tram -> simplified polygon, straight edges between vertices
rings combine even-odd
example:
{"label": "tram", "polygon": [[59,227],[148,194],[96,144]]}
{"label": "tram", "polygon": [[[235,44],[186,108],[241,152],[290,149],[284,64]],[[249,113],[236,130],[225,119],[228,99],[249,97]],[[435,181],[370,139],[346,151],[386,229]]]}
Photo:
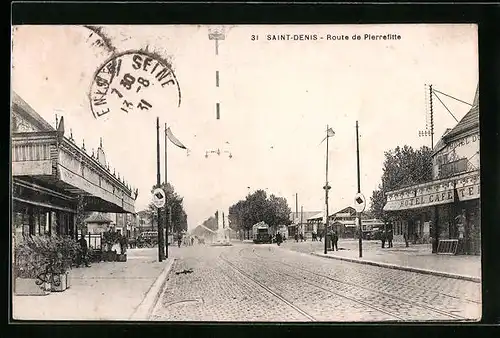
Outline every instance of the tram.
{"label": "tram", "polygon": [[270,227],[264,222],[261,222],[254,224],[252,228],[253,232],[253,242],[257,244],[268,243],[272,243],[272,236],[270,232]]}

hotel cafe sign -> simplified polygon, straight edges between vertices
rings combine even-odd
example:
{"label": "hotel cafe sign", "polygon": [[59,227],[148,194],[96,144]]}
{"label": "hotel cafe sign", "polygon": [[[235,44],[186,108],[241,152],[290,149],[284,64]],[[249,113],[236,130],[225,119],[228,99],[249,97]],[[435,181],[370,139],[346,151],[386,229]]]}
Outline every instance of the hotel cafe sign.
{"label": "hotel cafe sign", "polygon": [[419,185],[387,193],[387,202],[383,209],[386,211],[405,210],[444,204],[454,202],[456,197],[460,201],[462,201],[479,198],[480,192],[480,185],[479,172],[469,174],[449,180],[442,180]]}

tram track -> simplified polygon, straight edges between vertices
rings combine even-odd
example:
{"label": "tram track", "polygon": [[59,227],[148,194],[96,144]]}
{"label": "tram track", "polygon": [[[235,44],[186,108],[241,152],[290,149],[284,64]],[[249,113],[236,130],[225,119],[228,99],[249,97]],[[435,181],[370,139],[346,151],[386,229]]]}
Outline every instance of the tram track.
{"label": "tram track", "polygon": [[[244,277],[249,281],[261,288],[278,300],[294,310],[299,313],[309,321],[316,321],[316,318],[308,313],[306,311],[295,305],[282,296],[271,289],[257,279],[253,277],[230,261],[221,253],[219,259],[222,261],[234,271],[238,273]],[[241,253],[241,249],[239,253]]]}
{"label": "tram track", "polygon": [[[467,302],[472,303],[476,305],[481,305],[481,301],[474,300],[467,298],[462,298],[439,291],[435,291],[435,293],[442,296]],[[427,290],[425,287],[417,286],[402,282],[398,284],[414,290]],[[322,275],[304,268],[286,263],[283,264],[305,271],[328,278],[336,280],[328,276]],[[357,287],[361,287],[367,290],[376,290],[360,286],[356,284],[338,280],[337,281],[352,285]],[[270,259],[267,257],[261,256],[254,253],[257,256],[261,258]],[[441,276],[438,278],[447,278],[449,277]],[[275,258],[271,260],[276,261]],[[299,254],[308,255],[303,253]],[[475,283],[474,281],[469,283]],[[412,273],[417,273],[416,271]],[[274,251],[274,249],[271,250]]]}
{"label": "tram track", "polygon": [[[284,275],[301,282],[312,286],[326,292],[339,297],[346,299],[350,301],[367,307],[384,314],[395,319],[395,321],[404,321],[405,318],[394,314],[386,310],[379,307],[374,306],[366,302],[358,300],[348,296],[335,292],[330,289],[325,288],[314,283],[312,283],[304,279],[281,271],[279,272],[274,269],[274,272]],[[251,261],[255,263],[251,258],[242,256],[241,254],[245,249],[241,249],[237,254],[243,259]],[[259,268],[263,267],[259,264]],[[268,267],[265,268],[269,269]]]}
{"label": "tram track", "polygon": [[[259,255],[255,252],[255,249],[252,250],[253,256],[257,257],[258,261],[249,257],[241,255],[242,251],[249,250],[248,249],[243,249],[238,253],[240,257],[246,260],[251,261],[255,264],[258,263],[259,268],[263,268],[262,262],[266,262],[270,261],[296,269],[318,277],[326,279],[332,282],[345,285],[381,295],[389,298],[395,300],[409,304],[413,307],[419,307],[446,317],[457,320],[467,320],[467,318],[435,308],[434,307],[400,297],[382,291],[348,282],[348,281],[336,279],[301,267],[293,264],[283,262],[283,261]],[[369,303],[331,290],[301,277],[286,272],[280,271],[280,273],[294,279],[328,292],[335,295],[363,305],[394,317],[398,320],[409,320],[389,312],[384,309]],[[272,268],[266,266],[267,270]],[[271,267],[275,268],[276,266]]]}
{"label": "tram track", "polygon": [[[475,304],[476,305],[480,305],[483,303],[480,301],[474,300],[467,298],[462,298],[442,292],[438,291],[435,291],[436,294],[447,297]],[[399,286],[400,285],[416,290],[426,290],[426,288],[421,286],[417,286],[410,284],[402,282],[399,282]],[[296,268],[316,274],[318,273],[316,273],[301,267],[295,266],[292,267]],[[305,253],[301,252],[295,252],[302,255],[310,255]],[[448,278],[450,277],[443,276],[439,276],[439,278]],[[474,283],[476,282],[473,282],[468,281],[466,282]],[[410,272],[413,273],[419,273],[417,272]],[[261,257],[265,256],[261,256],[257,255],[257,256]],[[358,285],[353,284],[353,285],[358,286]],[[267,257],[264,259],[268,259]]]}

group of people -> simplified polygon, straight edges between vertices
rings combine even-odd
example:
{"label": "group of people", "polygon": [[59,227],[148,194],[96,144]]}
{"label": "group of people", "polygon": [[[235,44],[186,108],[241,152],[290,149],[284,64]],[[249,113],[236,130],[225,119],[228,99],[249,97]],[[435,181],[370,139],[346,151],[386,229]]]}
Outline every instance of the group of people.
{"label": "group of people", "polygon": [[303,234],[301,232],[300,234],[296,233],[294,237],[295,241],[298,242],[300,238],[301,243],[302,242],[305,241],[305,238]]}
{"label": "group of people", "polygon": [[381,242],[382,248],[385,248],[385,245],[387,241],[388,247],[388,248],[392,248],[393,246],[393,233],[391,229],[384,231],[382,231],[381,236]]}
{"label": "group of people", "polygon": [[276,232],[275,238],[275,242],[276,242],[279,247],[283,241],[287,239],[282,235],[282,234],[278,232],[277,234]]}
{"label": "group of people", "polygon": [[320,242],[322,241],[323,234],[320,231],[319,233],[313,232],[312,235],[312,241],[318,241],[318,237]]}

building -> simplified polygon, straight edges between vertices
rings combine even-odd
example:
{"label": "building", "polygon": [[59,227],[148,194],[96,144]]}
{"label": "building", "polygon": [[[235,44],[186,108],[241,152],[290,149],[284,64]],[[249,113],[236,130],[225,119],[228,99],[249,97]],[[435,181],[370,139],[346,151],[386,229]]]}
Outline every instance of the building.
{"label": "building", "polygon": [[100,213],[94,213],[88,217],[88,218],[84,220],[87,226],[87,232],[91,234],[101,234],[109,230],[112,222],[113,221]]}
{"label": "building", "polygon": [[217,238],[217,232],[211,229],[204,226],[204,225],[200,225],[191,231],[191,235],[205,240],[205,242],[210,243],[215,242]]}
{"label": "building", "polygon": [[157,228],[156,224],[153,224],[153,220],[152,220],[150,212],[147,210],[143,210],[138,212],[137,211],[136,222],[139,234],[140,233],[144,231],[155,231],[158,229]]}
{"label": "building", "polygon": [[[329,215],[329,225],[334,226],[334,230],[336,231],[340,238],[354,238],[356,230],[356,212],[354,208],[350,207],[347,207]],[[313,228],[315,232],[323,233],[325,224],[324,212],[320,212],[307,219],[308,228]]]}
{"label": "building", "polygon": [[302,233],[305,238],[311,238],[314,230],[314,226],[309,226],[307,220],[320,212],[316,211],[303,211],[301,212],[291,212],[290,217],[291,224],[288,227],[288,237],[293,238],[297,232],[298,234]]}
{"label": "building", "polygon": [[17,94],[13,92],[11,110],[12,202],[12,226],[16,241],[27,235],[66,235],[77,238],[77,210],[123,213],[133,213],[137,192],[133,190],[109,168],[101,142],[96,153],[88,154],[84,142],[80,148],[71,136],[66,137],[63,116],[56,123],[55,129],[37,113]]}
{"label": "building", "polygon": [[404,234],[411,241],[418,243],[432,242],[432,252],[437,252],[439,241],[454,239],[458,242],[457,253],[468,254],[480,254],[480,166],[479,143],[479,92],[477,87],[472,107],[454,128],[447,130],[433,149],[432,159],[433,169],[433,180],[430,182],[387,192],[387,202],[383,209],[390,214],[395,239],[401,240]]}
{"label": "building", "polygon": [[[333,228],[337,233],[340,238],[357,238],[358,234],[358,227],[356,223],[356,210],[350,206],[329,215],[329,227],[333,226]],[[325,224],[324,212],[320,212],[307,219],[308,228],[318,233],[323,233]],[[383,227],[383,222],[377,219],[365,219],[366,215],[361,215],[363,231],[371,231],[376,230],[377,227]]]}

